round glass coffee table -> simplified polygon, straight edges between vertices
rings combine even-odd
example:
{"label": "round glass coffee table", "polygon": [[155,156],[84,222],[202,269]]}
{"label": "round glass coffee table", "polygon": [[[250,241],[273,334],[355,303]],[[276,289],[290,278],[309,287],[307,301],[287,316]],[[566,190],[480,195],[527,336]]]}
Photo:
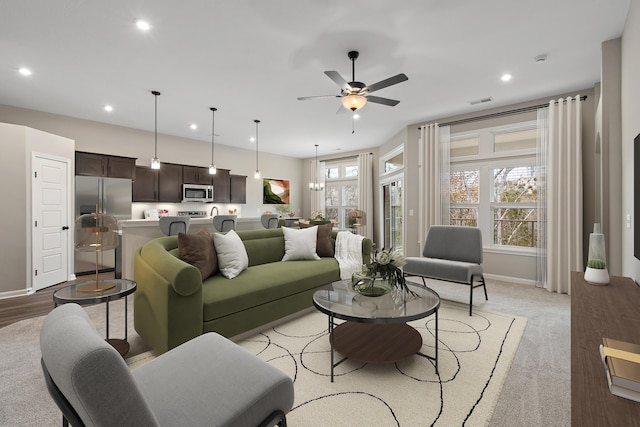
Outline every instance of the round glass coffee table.
{"label": "round glass coffee table", "polygon": [[[128,305],[126,296],[130,295],[135,291],[137,286],[135,281],[124,279],[104,279],[98,281],[99,284],[104,282],[108,283],[109,288],[101,291],[89,292],[80,290],[81,287],[86,287],[88,282],[76,283],[62,288],[53,293],[53,298],[56,308],[59,304],[70,303],[75,303],[81,305],[87,305],[106,302],[106,339],[123,357],[129,350],[129,344],[127,340],[127,327]],[[125,334],[124,339],[119,339],[109,338],[109,302],[125,297]],[[95,284],[95,281],[91,282]]]}
{"label": "round glass coffee table", "polygon": [[[416,354],[434,361],[436,372],[438,372],[438,311],[440,304],[440,297],[434,290],[408,283],[408,287],[415,295],[396,289],[383,296],[373,297],[362,296],[354,291],[350,279],[330,284],[316,291],[313,296],[314,306],[320,311],[328,315],[328,328],[331,347],[331,383],[334,379],[334,368],[347,359],[370,363],[391,363],[399,361]],[[435,354],[431,356],[421,353],[422,338],[418,330],[405,323],[435,314]],[[345,357],[334,364],[334,350]],[[336,326],[334,322],[335,318],[347,321]]]}

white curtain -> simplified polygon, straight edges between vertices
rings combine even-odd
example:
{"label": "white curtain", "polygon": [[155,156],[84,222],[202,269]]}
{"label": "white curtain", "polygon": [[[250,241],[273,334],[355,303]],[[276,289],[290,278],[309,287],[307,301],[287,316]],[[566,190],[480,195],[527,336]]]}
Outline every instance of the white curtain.
{"label": "white curtain", "polygon": [[373,212],[373,155],[370,153],[362,153],[358,155],[358,209],[364,211],[366,216],[365,225],[360,228],[360,234],[373,240],[373,225],[374,221]]}
{"label": "white curtain", "polygon": [[546,173],[547,160],[548,138],[548,107],[538,109],[537,116],[537,174],[536,178],[538,183],[537,190],[537,206],[538,210],[537,229],[536,256],[537,263],[536,276],[536,287],[544,287],[545,283],[547,263],[546,253],[547,241],[546,227],[547,223]]}
{"label": "white curtain", "polygon": [[310,190],[311,194],[310,197],[311,201],[310,212],[320,211],[324,213],[325,203],[325,189],[324,191],[325,181],[324,177],[325,161],[318,161],[316,165],[316,160],[310,160],[310,166],[309,183],[322,183],[323,190],[317,191]]}
{"label": "white curtain", "polygon": [[546,159],[546,216],[546,275],[544,285],[546,289],[553,292],[570,294],[570,281],[571,271],[581,271],[583,267],[582,257],[583,247],[582,231],[583,217],[582,153],[581,110],[580,96],[549,102],[548,113]]}
{"label": "white curtain", "polygon": [[437,124],[422,125],[419,146],[419,204],[420,208],[419,217],[419,245],[421,254],[428,229],[432,225],[449,223],[449,167],[450,161],[449,156],[450,130],[448,126],[441,127]]}

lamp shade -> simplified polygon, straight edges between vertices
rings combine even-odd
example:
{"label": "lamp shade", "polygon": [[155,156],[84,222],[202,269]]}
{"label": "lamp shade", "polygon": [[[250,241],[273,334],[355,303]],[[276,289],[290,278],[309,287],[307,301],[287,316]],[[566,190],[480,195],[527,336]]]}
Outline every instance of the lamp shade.
{"label": "lamp shade", "polygon": [[77,218],[75,222],[74,241],[75,249],[80,252],[98,252],[115,249],[118,245],[118,233],[117,219],[113,216],[99,213],[83,214]]}
{"label": "lamp shade", "polygon": [[365,105],[367,101],[365,97],[360,95],[355,94],[352,94],[342,97],[341,102],[344,107],[352,111],[355,111],[361,108]]}

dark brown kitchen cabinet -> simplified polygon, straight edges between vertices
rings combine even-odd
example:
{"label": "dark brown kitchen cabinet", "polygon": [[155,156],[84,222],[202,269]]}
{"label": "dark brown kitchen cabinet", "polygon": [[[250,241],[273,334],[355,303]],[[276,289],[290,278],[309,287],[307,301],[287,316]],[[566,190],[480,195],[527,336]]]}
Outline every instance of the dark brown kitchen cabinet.
{"label": "dark brown kitchen cabinet", "polygon": [[162,163],[160,170],[158,170],[158,202],[177,203],[182,202],[182,175],[183,169],[182,165],[166,163]]}
{"label": "dark brown kitchen cabinet", "polygon": [[230,202],[230,171],[225,169],[218,168],[217,173],[213,175],[214,197],[214,202],[225,203]]}
{"label": "dark brown kitchen cabinet", "polygon": [[107,156],[107,176],[114,178],[126,178],[130,179],[135,180],[135,158],[131,158],[114,156]]}
{"label": "dark brown kitchen cabinet", "polygon": [[247,177],[240,175],[235,175],[231,174],[229,177],[230,185],[230,202],[235,203],[246,204],[246,181]]}
{"label": "dark brown kitchen cabinet", "polygon": [[135,180],[132,185],[132,202],[154,202],[158,201],[158,171],[148,167],[136,166]]}
{"label": "dark brown kitchen cabinet", "polygon": [[209,174],[209,169],[204,167],[188,166],[183,166],[183,173],[182,182],[185,184],[191,184],[212,185],[212,178],[214,176]]}
{"label": "dark brown kitchen cabinet", "polygon": [[76,175],[120,178],[135,179],[135,158],[116,156],[94,153],[80,152],[76,152],[75,159]]}

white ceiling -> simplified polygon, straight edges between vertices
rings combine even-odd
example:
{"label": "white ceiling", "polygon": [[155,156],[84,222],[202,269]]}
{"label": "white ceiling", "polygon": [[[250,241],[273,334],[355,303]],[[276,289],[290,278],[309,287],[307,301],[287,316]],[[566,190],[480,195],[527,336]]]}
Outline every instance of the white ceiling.
{"label": "white ceiling", "polygon": [[[600,80],[600,42],[621,36],[630,0],[412,0],[394,1],[372,0],[188,0],[1,0],[0,5],[0,103],[151,131],[154,127],[154,101],[150,91],[158,89],[158,132],[211,142],[211,107],[216,107],[216,143],[253,149],[249,139],[255,132],[254,119],[260,119],[259,150],[301,158],[312,157],[317,143],[320,155],[379,146],[409,124],[590,87]],[[340,100],[333,98],[298,102],[298,96],[339,94],[339,88],[323,72],[334,69],[350,82],[351,65],[346,53],[351,50],[361,51],[356,66],[356,79],[369,85],[401,72],[410,80],[378,91],[374,94],[402,101],[395,107],[367,103],[353,129],[350,114],[336,114]],[[138,17],[149,21],[153,28],[145,34],[133,25]],[[491,96],[495,101],[479,106],[470,106],[469,101]],[[29,67],[34,73],[27,78],[17,73],[19,67]],[[545,63],[536,63],[533,58],[542,54],[550,55]],[[499,78],[506,71],[514,78],[504,84]],[[106,114],[102,106],[112,104],[115,111]],[[193,122],[200,127],[194,131],[188,127]]]}

